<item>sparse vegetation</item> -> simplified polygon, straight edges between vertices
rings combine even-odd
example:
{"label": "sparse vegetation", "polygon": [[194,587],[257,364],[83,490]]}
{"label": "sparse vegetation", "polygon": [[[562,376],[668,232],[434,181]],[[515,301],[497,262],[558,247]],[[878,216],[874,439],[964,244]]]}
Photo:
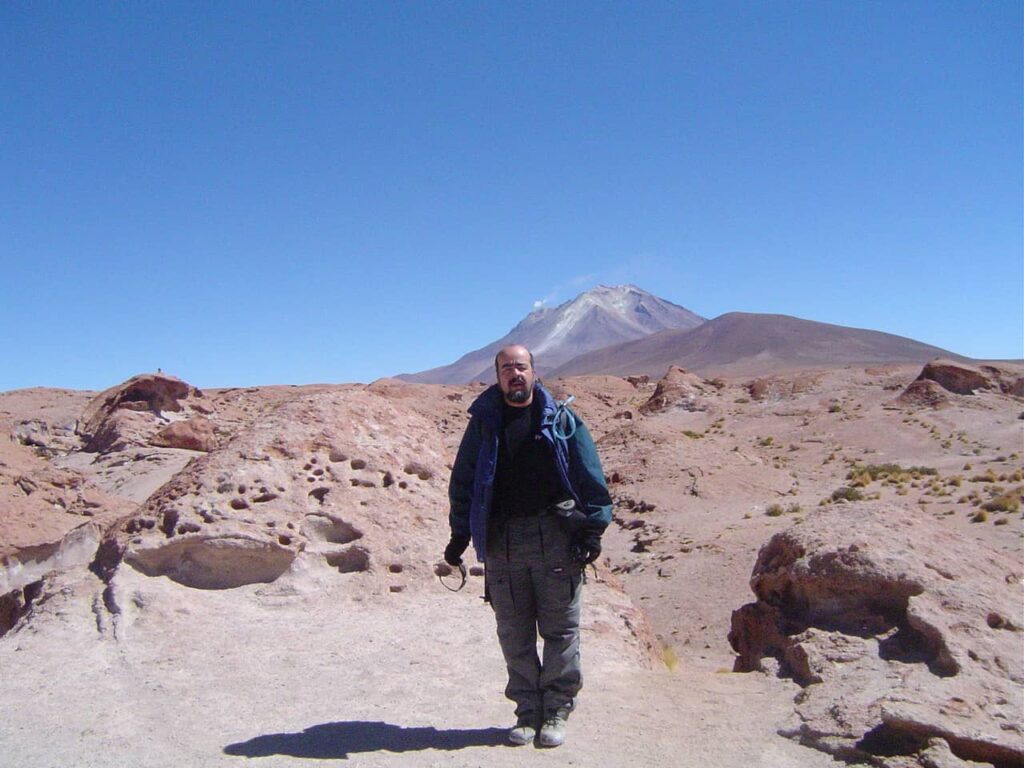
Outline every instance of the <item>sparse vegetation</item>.
{"label": "sparse vegetation", "polygon": [[995,512],[1017,512],[1020,510],[1021,500],[1024,496],[1024,485],[999,494],[981,505],[982,511]]}
{"label": "sparse vegetation", "polygon": [[687,437],[693,439],[701,439],[705,436],[701,433],[699,433],[692,430],[686,429],[688,430],[683,430],[682,434]]}
{"label": "sparse vegetation", "polygon": [[802,510],[801,506],[796,503],[792,503],[784,508],[781,504],[773,503],[766,508],[765,515],[771,517],[778,517],[784,514],[791,515],[799,514]]}
{"label": "sparse vegetation", "polygon": [[860,490],[856,488],[848,486],[844,486],[832,492],[830,499],[833,501],[845,501],[849,502],[862,500],[864,497]]}
{"label": "sparse vegetation", "polygon": [[662,658],[665,665],[670,671],[675,670],[679,662],[679,657],[673,646],[667,644],[662,646]]}
{"label": "sparse vegetation", "polygon": [[873,481],[893,475],[899,476],[905,474],[915,479],[919,479],[924,476],[934,476],[939,473],[935,468],[920,466],[913,466],[905,468],[896,463],[886,463],[882,464],[857,465],[851,471],[851,475],[855,473],[867,473]]}

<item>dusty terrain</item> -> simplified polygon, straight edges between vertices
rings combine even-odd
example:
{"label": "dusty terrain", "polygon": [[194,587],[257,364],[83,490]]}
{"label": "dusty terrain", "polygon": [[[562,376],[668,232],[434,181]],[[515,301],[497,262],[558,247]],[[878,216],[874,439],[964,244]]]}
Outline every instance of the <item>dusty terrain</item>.
{"label": "dusty terrain", "polygon": [[[477,386],[414,385],[390,380],[358,385],[199,390],[165,376],[142,377],[102,393],[28,389],[0,394],[0,497],[0,708],[0,764],[37,766],[296,765],[345,758],[358,765],[478,765],[827,766],[843,762],[889,766],[1014,765],[1024,757],[1024,556],[1021,368],[1002,363],[997,371],[959,369],[917,381],[922,366],[850,367],[711,381],[677,370],[660,382],[597,376],[547,382],[558,396],[570,394],[595,435],[617,508],[600,567],[587,586],[584,635],[585,686],[566,746],[554,751],[502,746],[510,719],[500,658],[478,572],[460,593],[446,592],[434,573],[446,540],[446,474]],[[777,550],[787,555],[765,564],[758,553]]]}

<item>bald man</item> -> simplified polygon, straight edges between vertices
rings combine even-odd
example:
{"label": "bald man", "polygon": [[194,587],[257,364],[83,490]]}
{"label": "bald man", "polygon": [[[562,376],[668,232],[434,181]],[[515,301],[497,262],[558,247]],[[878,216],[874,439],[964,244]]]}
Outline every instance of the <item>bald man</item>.
{"label": "bald man", "polygon": [[[449,486],[451,539],[443,555],[447,563],[458,566],[471,540],[478,560],[485,564],[485,596],[494,611],[498,636],[508,672],[507,697],[515,703],[516,722],[507,735],[511,744],[555,747],[564,743],[567,721],[582,685],[579,630],[583,569],[601,554],[601,536],[611,519],[612,503],[592,438],[581,419],[556,401],[536,377],[532,353],[521,344],[503,347],[495,357],[496,383],[480,395],[469,408],[470,419],[458,451]],[[543,639],[543,655],[537,655],[537,634]]]}

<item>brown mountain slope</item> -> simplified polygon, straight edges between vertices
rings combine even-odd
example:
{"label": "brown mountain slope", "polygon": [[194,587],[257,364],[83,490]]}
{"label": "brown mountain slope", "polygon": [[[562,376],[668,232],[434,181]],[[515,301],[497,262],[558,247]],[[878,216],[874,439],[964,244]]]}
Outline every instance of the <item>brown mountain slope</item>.
{"label": "brown mountain slope", "polygon": [[733,312],[722,315],[690,330],[667,330],[633,341],[607,347],[579,356],[548,373],[549,378],[596,374],[620,375],[641,374],[660,377],[671,364],[706,375],[757,375],[785,369],[874,363],[925,362],[939,356],[965,359],[946,350],[892,334],[828,324],[782,315]]}

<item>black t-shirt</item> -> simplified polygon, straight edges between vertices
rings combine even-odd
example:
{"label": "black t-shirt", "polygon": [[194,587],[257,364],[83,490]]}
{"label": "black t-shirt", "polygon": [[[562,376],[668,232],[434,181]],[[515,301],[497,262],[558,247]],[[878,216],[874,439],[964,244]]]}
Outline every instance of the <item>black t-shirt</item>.
{"label": "black t-shirt", "polygon": [[519,408],[503,404],[502,430],[499,434],[499,448],[493,496],[493,513],[496,521],[511,517],[538,515],[564,495],[556,468],[552,447],[540,433],[541,408],[535,399],[531,406]]}

